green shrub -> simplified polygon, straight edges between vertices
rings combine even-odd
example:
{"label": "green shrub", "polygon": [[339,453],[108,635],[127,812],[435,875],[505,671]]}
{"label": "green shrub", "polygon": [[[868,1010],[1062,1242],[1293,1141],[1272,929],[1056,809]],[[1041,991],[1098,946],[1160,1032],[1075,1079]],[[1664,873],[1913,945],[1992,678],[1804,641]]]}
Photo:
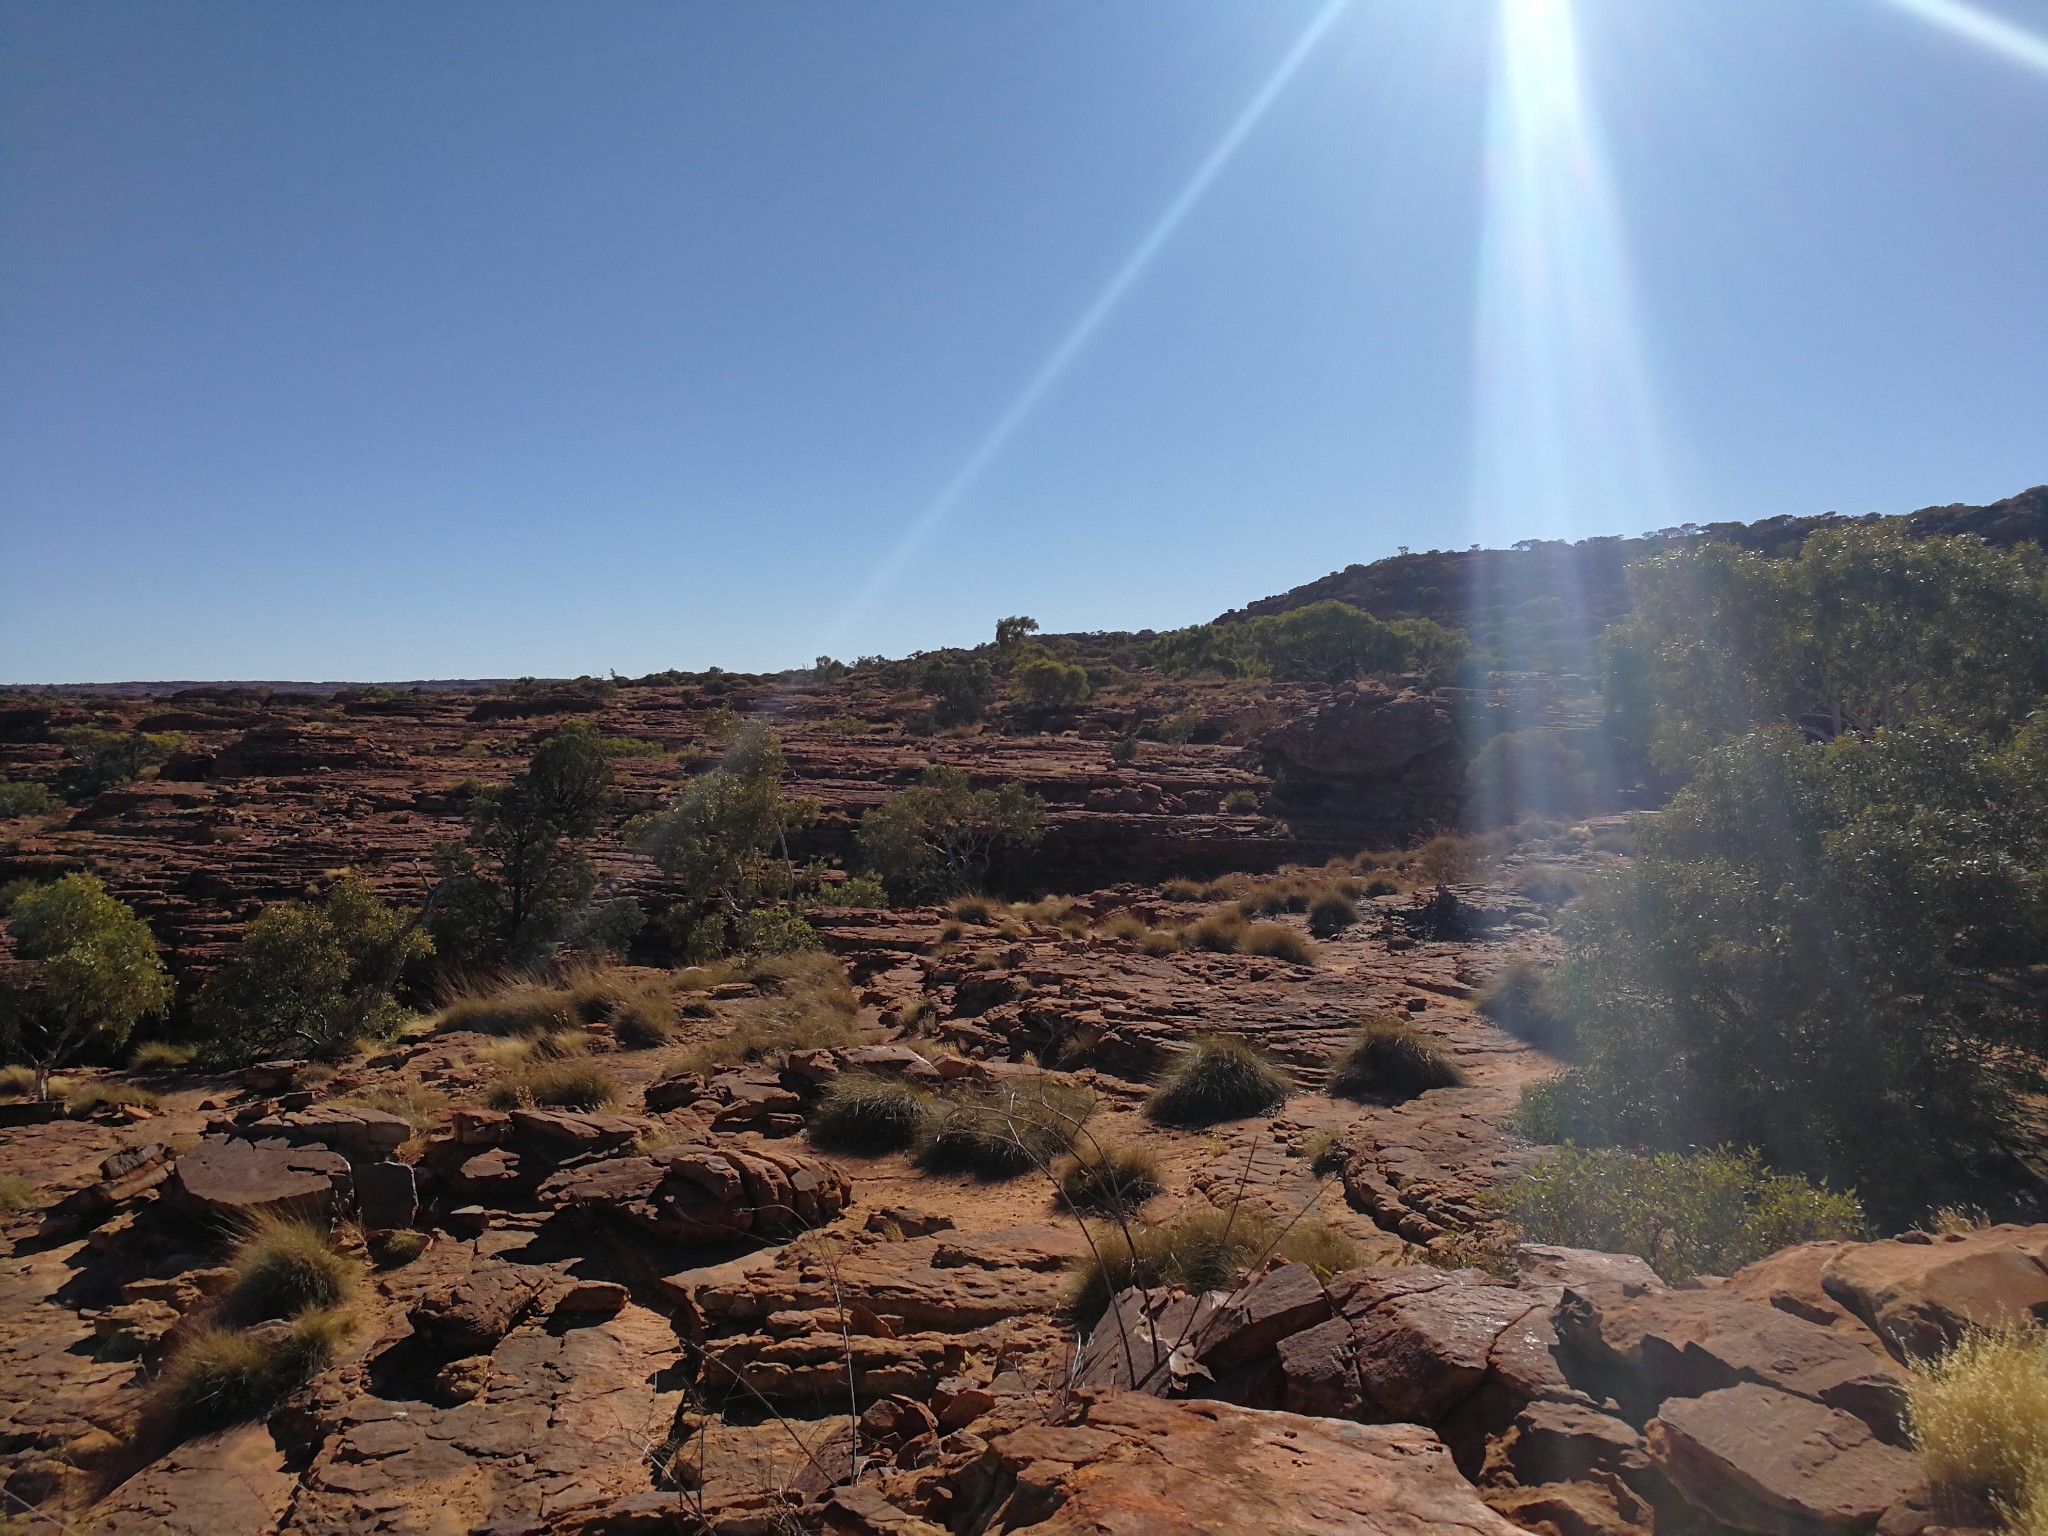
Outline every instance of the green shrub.
{"label": "green shrub", "polygon": [[119,1051],[141,1018],[164,1011],[173,999],[173,986],[146,924],[90,874],[71,874],[16,896],[9,910],[9,929],[17,959],[37,962],[22,978],[0,986],[0,1039],[20,1049],[43,1075],[74,1058],[90,1044],[106,1051]]}
{"label": "green shrub", "polygon": [[38,782],[0,782],[0,820],[28,817],[50,817],[58,815],[64,809],[60,800],[44,785]]}
{"label": "green shrub", "polygon": [[1016,665],[1011,674],[1012,685],[1029,704],[1047,708],[1070,705],[1084,701],[1091,691],[1087,670],[1081,666],[1063,663],[1048,655],[1028,657]]}
{"label": "green shrub", "polygon": [[1071,1209],[1092,1214],[1131,1214],[1164,1188],[1159,1157],[1148,1149],[1117,1143],[1101,1144],[1088,1139],[1056,1166],[1055,1173],[1063,1199]]}
{"label": "green shrub", "polygon": [[617,1102],[622,1091],[613,1076],[601,1065],[587,1060],[572,1059],[535,1064],[503,1075],[489,1085],[484,1099],[489,1107],[500,1109],[539,1107],[592,1111],[605,1108]]}
{"label": "green shrub", "polygon": [[1368,1019],[1336,1065],[1330,1080],[1331,1093],[1353,1098],[1389,1098],[1404,1101],[1436,1088],[1461,1086],[1468,1080],[1465,1073],[1435,1040],[1395,1014],[1377,1014]]}
{"label": "green shrub", "polygon": [[926,769],[919,783],[864,813],[855,839],[862,866],[882,882],[892,900],[903,903],[940,898],[980,888],[985,883],[994,857],[1022,855],[1037,847],[1043,836],[1045,808],[1042,798],[1011,782],[996,788],[974,789],[963,770],[938,764]]}
{"label": "green shrub", "polygon": [[269,1218],[257,1221],[237,1244],[232,1261],[232,1284],[226,1298],[226,1313],[236,1321],[245,1324],[345,1306],[357,1296],[362,1282],[358,1262],[337,1249],[327,1232],[304,1221]]}
{"label": "green shrub", "polygon": [[1305,934],[1284,925],[1275,923],[1255,923],[1246,928],[1241,939],[1241,949],[1246,953],[1280,959],[1299,966],[1314,966],[1318,959],[1318,952],[1314,944]]}
{"label": "green shrub", "polygon": [[190,1065],[194,1054],[191,1048],[166,1041],[147,1041],[136,1048],[130,1057],[129,1070],[136,1073],[163,1073],[181,1070]]}
{"label": "green shrub", "polygon": [[964,1172],[989,1181],[1007,1179],[1048,1167],[1072,1146],[1082,1125],[1095,1108],[1093,1096],[1082,1088],[1049,1074],[1020,1081],[1000,1083],[947,1097],[932,1117],[918,1156],[919,1165],[932,1172]]}
{"label": "green shrub", "polygon": [[1544,1051],[1556,1055],[1568,1055],[1573,1041],[1572,1027],[1557,986],[1548,971],[1531,961],[1523,959],[1509,963],[1482,987],[1477,1004],[1479,1012],[1507,1032]]}
{"label": "green shrub", "polygon": [[829,1084],[809,1120],[806,1133],[815,1144],[826,1150],[872,1155],[907,1149],[917,1143],[935,1107],[932,1095],[898,1079],[857,1072],[843,1072]]}
{"label": "green shrub", "polygon": [[1158,1124],[1193,1128],[1270,1112],[1284,1102],[1292,1088],[1287,1076],[1259,1050],[1235,1036],[1208,1035],[1195,1038],[1189,1050],[1169,1067],[1143,1106],[1146,1116]]}
{"label": "green shrub", "polygon": [[1068,1306],[1077,1323],[1086,1329],[1103,1317],[1115,1295],[1130,1287],[1178,1286],[1194,1292],[1235,1289],[1247,1273],[1273,1255],[1310,1265],[1324,1279],[1358,1264],[1358,1248],[1338,1229],[1316,1215],[1303,1215],[1285,1225],[1266,1212],[1241,1202],[1229,1210],[1198,1206],[1169,1222],[1105,1229],[1094,1234],[1094,1252],[1079,1262]]}
{"label": "green shrub", "polygon": [[1332,938],[1359,922],[1360,914],[1355,902],[1341,890],[1332,888],[1315,895],[1308,908],[1309,927],[1311,934],[1318,938]]}
{"label": "green shrub", "polygon": [[1939,1486],[1991,1499],[2001,1506],[2009,1530],[2032,1532],[2048,1519],[2048,1331],[2032,1324],[1969,1333],[1939,1359],[1914,1362],[1907,1386],[1909,1426],[1929,1480]]}
{"label": "green shrub", "polygon": [[1257,792],[1248,788],[1242,788],[1226,793],[1219,805],[1223,812],[1231,814],[1252,814],[1260,808],[1261,798]]}
{"label": "green shrub", "polygon": [[204,1329],[187,1340],[171,1358],[157,1388],[177,1427],[187,1435],[264,1417],[334,1360],[355,1325],[350,1313],[338,1311],[305,1313],[292,1322],[248,1332],[220,1328]]}
{"label": "green shrub", "polygon": [[1673,1283],[1704,1273],[1726,1274],[1791,1244],[1826,1239],[1858,1239],[1867,1235],[1863,1212],[1854,1194],[1820,1188],[1797,1176],[1769,1171],[1754,1152],[1639,1153],[1618,1149],[1583,1150],[1567,1145],[1540,1158],[1522,1178],[1496,1192],[1495,1200],[1531,1241],[1639,1255]]}

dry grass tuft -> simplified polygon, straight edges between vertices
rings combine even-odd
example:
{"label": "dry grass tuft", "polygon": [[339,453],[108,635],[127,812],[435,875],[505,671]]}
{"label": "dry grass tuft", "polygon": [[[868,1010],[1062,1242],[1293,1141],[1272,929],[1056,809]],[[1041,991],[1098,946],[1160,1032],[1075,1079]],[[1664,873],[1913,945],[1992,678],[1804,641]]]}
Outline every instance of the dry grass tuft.
{"label": "dry grass tuft", "polygon": [[1145,1116],[1159,1124],[1194,1128],[1269,1112],[1283,1103],[1292,1087],[1285,1073],[1252,1045],[1234,1036],[1209,1035],[1196,1038],[1190,1049],[1169,1067],[1144,1105]]}
{"label": "dry grass tuft", "polygon": [[309,1311],[323,1311],[350,1305],[361,1291],[361,1269],[356,1260],[338,1250],[327,1232],[304,1221],[267,1217],[255,1222],[237,1244],[232,1262],[233,1280],[224,1305],[227,1315],[244,1324],[294,1316]]}
{"label": "dry grass tuft", "polygon": [[1353,1098],[1382,1097],[1405,1100],[1435,1088],[1460,1086],[1468,1081],[1466,1074],[1435,1040],[1395,1014],[1380,1014],[1370,1017],[1336,1065],[1330,1080],[1330,1093]]}
{"label": "dry grass tuft", "polygon": [[191,1064],[194,1054],[191,1048],[160,1040],[146,1042],[136,1047],[130,1058],[128,1070],[137,1073],[163,1073],[181,1070]]}
{"label": "dry grass tuft", "polygon": [[919,1140],[936,1106],[932,1095],[900,1080],[867,1073],[842,1072],[827,1088],[807,1124],[807,1136],[824,1150],[873,1155],[908,1149]]}
{"label": "dry grass tuft", "polygon": [[1096,1214],[1130,1216],[1164,1187],[1160,1159],[1150,1150],[1125,1144],[1096,1144],[1091,1140],[1080,1145],[1054,1168],[1064,1202],[1073,1210]]}
{"label": "dry grass tuft", "polygon": [[333,1361],[354,1329],[354,1318],[344,1310],[308,1312],[289,1323],[272,1324],[247,1332],[218,1328],[203,1330],[191,1337],[173,1356],[157,1386],[158,1400],[182,1432],[189,1434],[262,1418]]}
{"label": "dry grass tuft", "polygon": [[917,1156],[920,1166],[931,1172],[964,1172],[986,1181],[1005,1180],[1047,1167],[1073,1146],[1080,1129],[1095,1107],[1094,1097],[1085,1089],[1050,1073],[949,1095],[930,1119]]}
{"label": "dry grass tuft", "polygon": [[20,1214],[37,1208],[40,1203],[35,1187],[23,1177],[13,1174],[0,1174],[0,1214]]}
{"label": "dry grass tuft", "polygon": [[708,1072],[754,1060],[778,1061],[794,1050],[859,1044],[859,1002],[839,962],[817,950],[757,958],[747,966],[747,976],[768,994],[763,1000],[744,1005],[746,1011],[733,1028],[718,1038],[695,1045],[669,1064],[670,1068]]}
{"label": "dry grass tuft", "polygon": [[2006,1513],[2010,1531],[2048,1531],[2048,1330],[2030,1325],[1970,1333],[1938,1360],[1914,1362],[1908,1385],[1908,1422],[1930,1481],[1991,1499]]}
{"label": "dry grass tuft", "polygon": [[1282,924],[1266,922],[1253,924],[1246,929],[1241,940],[1241,948],[1246,953],[1284,960],[1294,965],[1313,966],[1318,962],[1317,946],[1304,934]]}
{"label": "dry grass tuft", "polygon": [[501,1075],[488,1086],[484,1100],[490,1108],[503,1109],[543,1107],[590,1111],[606,1108],[616,1103],[622,1095],[619,1083],[602,1065],[588,1060],[570,1059],[533,1064]]}
{"label": "dry grass tuft", "polygon": [[1095,1252],[1078,1264],[1069,1306],[1077,1322],[1088,1328],[1105,1313],[1115,1295],[1129,1287],[1181,1286],[1191,1291],[1236,1289],[1247,1273],[1273,1256],[1307,1264],[1323,1278],[1356,1266],[1360,1255],[1355,1243],[1324,1219],[1309,1213],[1284,1224],[1266,1211],[1241,1203],[1228,1210],[1201,1206],[1165,1223],[1113,1227],[1095,1235]]}

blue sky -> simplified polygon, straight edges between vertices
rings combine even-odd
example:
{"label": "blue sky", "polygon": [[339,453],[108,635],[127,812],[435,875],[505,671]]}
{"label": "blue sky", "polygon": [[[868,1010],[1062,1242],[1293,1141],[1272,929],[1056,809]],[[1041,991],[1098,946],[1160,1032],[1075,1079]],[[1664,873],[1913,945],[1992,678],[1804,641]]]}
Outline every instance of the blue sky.
{"label": "blue sky", "polygon": [[[0,679],[393,678],[766,667],[975,641],[1018,611],[1054,629],[1176,626],[1394,549],[1639,530],[1675,521],[1992,500],[2048,478],[2048,44],[2046,0],[1150,0],[329,4],[86,0],[0,9]],[[1527,10],[1505,58],[1502,6]]]}

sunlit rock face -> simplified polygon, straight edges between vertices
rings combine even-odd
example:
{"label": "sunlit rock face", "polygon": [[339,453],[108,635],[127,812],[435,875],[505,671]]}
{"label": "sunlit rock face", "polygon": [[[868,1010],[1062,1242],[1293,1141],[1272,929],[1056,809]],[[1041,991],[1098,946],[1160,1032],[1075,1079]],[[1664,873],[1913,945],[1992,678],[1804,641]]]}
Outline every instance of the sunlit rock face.
{"label": "sunlit rock face", "polygon": [[1456,718],[1441,698],[1366,682],[1343,688],[1304,714],[1264,735],[1255,747],[1275,783],[1275,795],[1288,812],[1381,834],[1454,821],[1461,806],[1463,748]]}

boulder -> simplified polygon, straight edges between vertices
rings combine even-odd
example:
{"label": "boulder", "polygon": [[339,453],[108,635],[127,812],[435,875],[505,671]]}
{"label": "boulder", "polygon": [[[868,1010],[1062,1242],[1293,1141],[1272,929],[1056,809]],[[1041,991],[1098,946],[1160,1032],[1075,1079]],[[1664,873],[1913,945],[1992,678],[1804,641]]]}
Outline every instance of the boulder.
{"label": "boulder", "polygon": [[541,1204],[595,1210],[659,1236],[678,1241],[710,1241],[744,1236],[787,1237],[831,1221],[851,1199],[851,1187],[844,1173],[822,1160],[769,1149],[729,1149],[699,1144],[664,1148],[649,1156],[618,1156],[580,1163],[547,1177],[535,1193]]}
{"label": "boulder", "polygon": [[1936,1237],[1920,1234],[1890,1241],[1848,1246],[1828,1260],[1821,1277],[1824,1292],[1872,1329],[1900,1360],[1935,1355],[1954,1343],[1966,1327],[1992,1328],[2048,1319],[2048,1225],[2024,1227],[2007,1225]]}
{"label": "boulder", "polygon": [[948,1478],[945,1523],[954,1530],[1033,1528],[1056,1536],[1203,1536],[1223,1532],[1259,1533],[1263,1536],[1422,1536],[1426,1533],[1516,1536],[1516,1528],[1485,1506],[1432,1432],[1414,1425],[1367,1426],[1211,1402],[1167,1402],[1143,1394],[1113,1393],[1084,1398],[1078,1424],[1030,1426],[993,1436],[979,1456]]}
{"label": "boulder", "polygon": [[1340,1308],[1354,1330],[1360,1379],[1367,1399],[1388,1417],[1422,1423],[1438,1419],[1485,1380],[1496,1340],[1539,1307],[1536,1297],[1477,1271],[1394,1270],[1366,1271],[1338,1278],[1348,1283]]}
{"label": "boulder", "polygon": [[282,1139],[251,1140],[215,1134],[202,1139],[196,1149],[178,1158],[166,1189],[170,1201],[193,1217],[213,1223],[244,1223],[260,1216],[296,1214],[325,1218],[350,1187],[350,1166],[345,1156],[319,1145],[297,1145]]}
{"label": "boulder", "polygon": [[501,1262],[487,1263],[462,1278],[431,1290],[409,1309],[408,1317],[416,1334],[437,1353],[457,1357],[486,1355],[541,1302],[544,1294],[557,1287],[557,1277],[548,1269]]}
{"label": "boulder", "polygon": [[1696,1397],[1669,1401],[1646,1429],[1645,1440],[1651,1462],[1690,1504],[1728,1525],[1769,1536],[1811,1536],[1830,1531],[1864,1530],[1923,1485],[1919,1461],[1912,1453],[1883,1443],[1855,1416],[1773,1388],[1747,1383]]}
{"label": "boulder", "polygon": [[363,1226],[370,1230],[387,1230],[411,1227],[417,1218],[419,1204],[417,1178],[413,1167],[403,1162],[383,1161],[359,1165],[354,1173],[359,1217]]}
{"label": "boulder", "polygon": [[645,1128],[645,1123],[607,1114],[538,1109],[509,1111],[512,1141],[519,1151],[553,1167],[614,1150],[631,1144]]}
{"label": "boulder", "polygon": [[1642,1437],[1626,1422],[1586,1405],[1538,1400],[1523,1406],[1504,1441],[1505,1458],[1518,1481],[1526,1485],[1579,1480],[1595,1469],[1616,1470],[1641,1462]]}
{"label": "boulder", "polygon": [[408,1122],[392,1113],[369,1108],[319,1105],[296,1112],[275,1114],[256,1120],[247,1128],[251,1137],[283,1139],[297,1144],[316,1143],[339,1151],[354,1160],[386,1159],[414,1134]]}

